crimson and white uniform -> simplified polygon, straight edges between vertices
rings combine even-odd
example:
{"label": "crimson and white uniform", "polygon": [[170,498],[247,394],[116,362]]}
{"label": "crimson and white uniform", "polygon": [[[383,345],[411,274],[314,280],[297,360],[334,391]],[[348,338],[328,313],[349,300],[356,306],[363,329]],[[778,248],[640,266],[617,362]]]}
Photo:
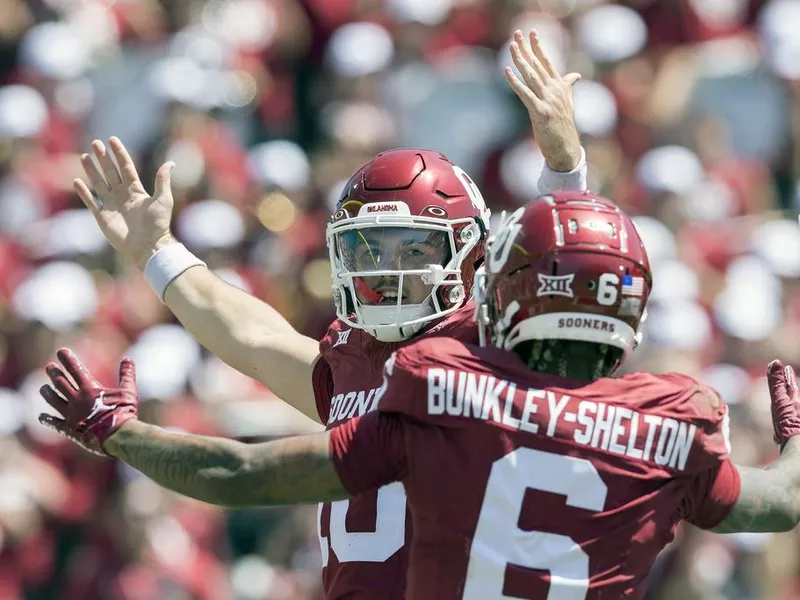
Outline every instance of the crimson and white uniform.
{"label": "crimson and white uniform", "polygon": [[352,419],[332,432],[331,451],[338,474],[349,493],[357,494],[392,481],[401,481],[408,495],[413,531],[406,599],[477,600],[503,597],[565,599],[641,598],[651,564],[683,519],[708,529],[724,520],[739,496],[740,481],[727,453],[727,409],[716,393],[691,377],[678,374],[654,375],[639,373],[585,383],[532,372],[514,355],[495,348],[480,348],[451,339],[423,340],[399,351],[387,366],[386,387],[378,402],[378,413]]}

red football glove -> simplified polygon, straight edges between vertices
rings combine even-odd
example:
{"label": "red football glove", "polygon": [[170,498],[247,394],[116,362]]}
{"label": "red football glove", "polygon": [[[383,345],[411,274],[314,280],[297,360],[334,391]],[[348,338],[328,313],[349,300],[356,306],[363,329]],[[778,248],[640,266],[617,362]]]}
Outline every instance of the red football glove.
{"label": "red football glove", "polygon": [[768,367],[768,384],[771,401],[771,409],[775,440],[781,448],[791,437],[800,435],[800,394],[794,369],[790,365],[784,366],[780,360],[773,360]]}
{"label": "red football glove", "polygon": [[57,353],[58,359],[71,377],[71,381],[57,364],[49,363],[45,370],[52,384],[40,387],[40,394],[64,419],[60,419],[46,414],[39,415],[39,422],[74,442],[88,451],[103,456],[109,456],[102,447],[106,439],[127,421],[138,417],[138,395],[135,378],[135,365],[131,359],[125,358],[120,362],[118,388],[106,387],[96,380],[70,349],[60,349]]}

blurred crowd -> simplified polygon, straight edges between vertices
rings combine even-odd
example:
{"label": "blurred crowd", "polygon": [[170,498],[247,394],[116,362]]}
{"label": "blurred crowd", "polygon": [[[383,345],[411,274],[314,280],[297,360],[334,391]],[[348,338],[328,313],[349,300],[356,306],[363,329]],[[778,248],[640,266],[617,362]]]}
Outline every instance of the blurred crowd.
{"label": "blurred crowd", "polygon": [[[495,214],[534,198],[542,161],[524,111],[501,77],[512,31],[536,28],[561,71],[579,71],[585,78],[575,86],[575,116],[590,163],[590,188],[607,195],[635,215],[653,262],[655,285],[643,345],[629,368],[688,372],[713,384],[731,406],[734,461],[757,465],[775,458],[764,375],[767,361],[775,357],[800,366],[800,229],[797,222],[800,122],[800,3],[796,0],[102,0],[1,0],[0,5],[0,600],[309,600],[321,598],[315,507],[227,512],[169,494],[120,464],[91,457],[36,425],[36,415],[47,408],[37,392],[56,347],[69,344],[105,382],[115,381],[117,360],[126,352],[137,360],[144,419],[187,431],[257,440],[315,429],[315,425],[204,351],[174,320],[133,267],[114,254],[70,187],[91,138],[118,135],[133,153],[147,187],[162,161],[175,160],[176,234],[225,279],[266,300],[308,335],[321,336],[333,315],[324,226],[344,182],[369,156],[392,146],[421,146],[441,150],[476,179]],[[797,533],[712,536],[686,526],[657,562],[649,599],[800,599],[800,540]]]}

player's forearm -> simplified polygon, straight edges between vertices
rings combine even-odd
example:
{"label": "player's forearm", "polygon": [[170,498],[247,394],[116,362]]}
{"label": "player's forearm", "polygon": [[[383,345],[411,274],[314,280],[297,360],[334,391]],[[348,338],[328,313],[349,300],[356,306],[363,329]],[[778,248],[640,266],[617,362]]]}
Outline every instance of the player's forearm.
{"label": "player's forearm", "polygon": [[262,444],[249,445],[226,439],[173,433],[138,421],[129,421],[105,442],[104,449],[165,488],[210,504],[231,507],[264,506],[335,500],[347,497],[329,458],[327,433],[295,437]]}
{"label": "player's forearm", "polygon": [[715,530],[720,533],[742,532],[787,531],[792,529],[800,523],[800,436],[791,439],[787,442],[779,459],[765,469],[737,467],[741,477],[741,490],[739,499],[731,513]]}
{"label": "player's forearm", "polygon": [[215,355],[237,370],[269,387],[279,397],[313,419],[318,419],[315,406],[311,378],[314,363],[318,356],[318,342],[300,334],[277,310],[255,297],[229,284],[204,267],[189,268],[167,287],[165,299],[167,305],[183,325],[198,341]]}
{"label": "player's forearm", "polygon": [[560,189],[587,190],[588,167],[584,150],[578,142],[576,151],[569,150],[559,159],[547,157],[538,181],[539,194],[550,194]]}
{"label": "player's forearm", "polygon": [[579,167],[583,158],[583,152],[579,136],[576,130],[566,137],[560,139],[561,144],[543,152],[546,164],[554,171],[561,173],[571,172]]}
{"label": "player's forearm", "polygon": [[266,338],[270,336],[289,335],[296,333],[294,329],[278,311],[255,297],[229,284],[204,267],[195,267],[185,271],[166,288],[165,303],[186,328],[204,345],[221,358],[233,358],[261,342],[260,337]]}

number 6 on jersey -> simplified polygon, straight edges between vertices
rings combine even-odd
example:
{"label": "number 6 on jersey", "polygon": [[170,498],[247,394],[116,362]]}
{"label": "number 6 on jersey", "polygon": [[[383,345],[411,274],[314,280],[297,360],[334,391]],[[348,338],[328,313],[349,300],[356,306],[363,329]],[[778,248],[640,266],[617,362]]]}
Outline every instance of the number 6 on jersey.
{"label": "number 6 on jersey", "polygon": [[589,557],[574,540],[566,536],[536,531],[526,532],[519,529],[518,522],[526,489],[535,489],[565,496],[567,506],[596,512],[604,509],[608,489],[594,466],[588,460],[550,453],[528,448],[520,448],[493,462],[471,548],[463,600],[485,600],[491,598],[509,598],[503,594],[506,565],[550,571],[550,586],[547,600],[585,600],[589,586]]}

